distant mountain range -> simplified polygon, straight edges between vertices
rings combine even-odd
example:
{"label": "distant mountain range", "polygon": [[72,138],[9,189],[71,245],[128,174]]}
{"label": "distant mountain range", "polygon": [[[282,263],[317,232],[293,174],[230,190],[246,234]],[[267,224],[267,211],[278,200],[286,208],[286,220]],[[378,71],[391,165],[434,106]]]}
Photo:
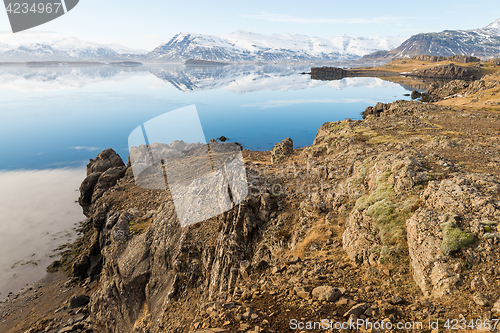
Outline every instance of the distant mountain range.
{"label": "distant mountain range", "polygon": [[483,28],[468,30],[447,30],[437,33],[423,33],[412,36],[395,49],[387,52],[381,51],[365,56],[364,59],[377,58],[396,58],[409,57],[417,55],[434,55],[438,56],[469,55],[481,58],[488,58],[500,56],[500,19]]}
{"label": "distant mountain range", "polygon": [[86,42],[73,37],[66,38],[55,41],[16,45],[0,44],[0,62],[52,61],[111,61],[130,60],[146,62],[171,62],[180,63],[190,59],[236,63],[259,62],[323,62],[356,60],[367,54],[382,50],[390,50],[404,42],[405,37],[352,37],[341,35],[326,39],[302,35],[276,34],[268,35],[242,31],[240,30],[222,37],[198,34],[179,33],[167,42],[150,51],[130,49],[122,46]]}
{"label": "distant mountain range", "polygon": [[0,44],[0,62],[53,61],[98,61],[107,62],[128,60],[132,61],[166,63],[183,63],[188,60],[230,63],[282,63],[337,62],[342,61],[386,59],[426,55],[447,56],[458,55],[473,55],[481,58],[500,57],[500,19],[483,28],[468,30],[447,30],[437,33],[424,33],[415,35],[406,40],[402,37],[352,37],[341,35],[327,39],[303,35],[279,34],[261,34],[239,30],[228,35],[220,36],[186,33],[180,33],[151,51],[132,49],[123,46],[86,42],[73,37],[68,37],[53,41],[18,45]]}
{"label": "distant mountain range", "polygon": [[405,37],[375,37],[369,38],[341,35],[326,39],[301,35],[279,34],[266,35],[243,31],[239,30],[231,34],[221,37],[207,35],[184,33],[179,33],[170,40],[151,51],[145,57],[148,61],[171,62],[183,62],[189,59],[206,60],[228,62],[320,62],[356,60],[367,54],[380,50],[389,50],[399,45],[404,41]]}
{"label": "distant mountain range", "polygon": [[47,42],[25,44],[19,45],[0,44],[0,61],[7,62],[44,61],[114,61],[135,59],[146,52],[145,50],[140,50],[128,48],[120,45],[94,43],[83,41],[74,37],[66,37],[58,40]]}

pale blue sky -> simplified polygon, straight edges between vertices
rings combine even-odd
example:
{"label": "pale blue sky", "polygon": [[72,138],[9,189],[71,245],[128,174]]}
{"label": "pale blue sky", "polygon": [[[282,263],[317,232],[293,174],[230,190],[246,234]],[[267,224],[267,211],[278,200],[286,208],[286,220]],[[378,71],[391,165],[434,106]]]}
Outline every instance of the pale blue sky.
{"label": "pale blue sky", "polygon": [[[352,36],[409,36],[421,32],[434,32],[449,29],[469,29],[483,27],[500,17],[500,2],[496,1],[416,1],[297,1],[293,0],[281,1],[264,0],[248,1],[209,1],[203,0],[177,2],[161,0],[140,1],[124,0],[80,0],[80,4],[67,14],[53,21],[27,31],[30,35],[37,32],[52,32],[72,35],[81,39],[97,42],[113,42],[132,47],[151,49],[166,41],[178,32],[187,32],[220,35],[227,34],[239,29],[262,33],[281,33],[302,34],[327,38],[335,35],[344,34]],[[0,33],[9,33],[10,28],[5,11],[0,11]],[[19,41],[27,36],[13,36]]]}

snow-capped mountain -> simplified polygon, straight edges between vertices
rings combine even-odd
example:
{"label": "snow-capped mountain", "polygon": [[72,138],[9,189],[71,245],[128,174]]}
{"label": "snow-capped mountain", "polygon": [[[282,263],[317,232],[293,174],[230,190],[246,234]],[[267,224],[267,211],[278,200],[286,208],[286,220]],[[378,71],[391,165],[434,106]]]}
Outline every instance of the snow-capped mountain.
{"label": "snow-capped mountain", "polygon": [[355,60],[366,54],[376,51],[393,49],[403,42],[404,37],[381,37],[377,36],[369,38],[341,35],[327,39],[303,35],[275,34],[268,35],[249,32],[239,30],[228,35],[220,37],[200,34],[180,33],[150,52],[143,50],[131,49],[120,45],[95,43],[83,41],[77,38],[67,36],[46,41],[39,41],[17,45],[12,45],[0,43],[0,62],[53,61],[108,61],[131,60],[146,62],[175,62],[180,63],[190,59],[237,63],[254,62],[322,62]]}
{"label": "snow-capped mountain", "polygon": [[350,37],[346,35],[339,35],[329,39],[333,44],[344,51],[345,53],[354,54],[360,57],[377,51],[386,50],[390,50],[400,45],[406,40],[406,37],[396,36],[398,37],[382,37],[378,36],[370,37]]}
{"label": "snow-capped mountain", "polygon": [[23,44],[19,45],[0,44],[0,61],[12,61],[16,62],[31,61],[107,61],[133,59],[147,51],[131,49],[123,46],[108,44],[102,44],[87,42],[74,37],[66,37],[61,39],[43,42]]}
{"label": "snow-capped mountain", "polygon": [[318,62],[355,60],[368,53],[379,50],[389,50],[400,44],[405,39],[401,37],[393,37],[383,38],[378,36],[371,38],[354,38],[343,35],[327,39],[302,35],[278,34],[267,35],[242,31],[240,30],[222,37],[208,35],[185,33],[179,33],[166,43],[162,44],[146,55],[146,60],[162,62],[182,62],[189,59],[230,62]]}
{"label": "snow-capped mountain", "polygon": [[456,54],[463,55],[470,55],[485,58],[500,56],[500,19],[483,28],[468,30],[448,30],[438,33],[426,33],[415,35],[411,37],[395,49],[384,55],[391,58],[398,57],[409,57],[417,55],[451,56]]}

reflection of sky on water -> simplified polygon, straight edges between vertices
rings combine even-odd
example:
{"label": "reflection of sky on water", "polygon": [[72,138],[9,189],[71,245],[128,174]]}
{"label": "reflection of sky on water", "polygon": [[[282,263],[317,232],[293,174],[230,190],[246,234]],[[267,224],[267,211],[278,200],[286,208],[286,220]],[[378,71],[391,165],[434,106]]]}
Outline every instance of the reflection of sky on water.
{"label": "reflection of sky on water", "polygon": [[223,135],[252,150],[266,150],[285,137],[291,137],[297,147],[311,144],[318,128],[325,122],[350,118],[359,119],[362,111],[369,105],[401,99],[406,91],[399,85],[373,78],[347,78],[337,81],[316,81],[298,73],[307,70],[309,66],[231,66],[208,68],[188,68],[176,66],[145,66],[129,69],[122,69],[108,66],[72,68],[45,68],[11,67],[0,68],[0,143],[0,170],[38,169],[80,166],[102,149],[113,147],[126,161],[127,157],[127,138],[131,131],[145,121],[172,110],[192,104],[196,104],[207,141]]}
{"label": "reflection of sky on water", "polygon": [[0,269],[0,299],[4,298],[9,291],[16,291],[28,283],[34,282],[45,274],[45,268],[55,259],[48,256],[54,254],[53,249],[74,239],[75,235],[75,224],[84,219],[81,208],[75,201],[78,196],[78,187],[85,175],[85,168],[77,169],[61,169],[28,171],[24,170],[0,172]]}

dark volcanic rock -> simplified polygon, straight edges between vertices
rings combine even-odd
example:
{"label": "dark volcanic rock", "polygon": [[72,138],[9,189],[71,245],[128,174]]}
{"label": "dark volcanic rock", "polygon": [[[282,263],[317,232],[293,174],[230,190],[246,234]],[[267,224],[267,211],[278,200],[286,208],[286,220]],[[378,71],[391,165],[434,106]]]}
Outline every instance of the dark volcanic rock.
{"label": "dark volcanic rock", "polygon": [[92,197],[92,202],[95,202],[99,198],[110,188],[116,184],[119,179],[124,177],[127,169],[124,165],[120,167],[114,167],[107,170],[101,174],[94,188],[94,191]]}
{"label": "dark volcanic rock", "polygon": [[70,300],[70,308],[75,308],[84,306],[88,304],[90,300],[89,296],[85,295],[76,295],[78,296],[73,296]]}
{"label": "dark volcanic rock", "polygon": [[85,178],[80,187],[80,196],[79,200],[80,204],[84,205],[88,205],[91,204],[91,201],[94,190],[94,188],[97,183],[99,178],[102,174],[102,172],[93,172]]}
{"label": "dark volcanic rock", "polygon": [[325,66],[321,67],[312,67],[311,70],[311,79],[322,80],[338,80],[343,78],[347,76],[347,71],[341,68],[333,67],[328,67]]}
{"label": "dark volcanic rock", "polygon": [[72,276],[78,278],[83,279],[90,276],[94,276],[99,274],[101,270],[102,266],[102,256],[100,252],[99,233],[96,229],[92,236],[87,248],[74,260],[72,267]]}
{"label": "dark volcanic rock", "polygon": [[[112,149],[106,149],[97,155],[96,159],[90,159],[87,165],[87,176],[81,184],[79,201],[81,205],[89,205],[103,194],[106,190],[115,185],[117,180],[123,177],[126,171],[125,165],[119,155]],[[113,169],[113,171],[106,172],[110,169]]]}
{"label": "dark volcanic rock", "polygon": [[120,167],[125,165],[121,158],[113,149],[109,148],[99,153],[95,159],[90,159],[87,165],[87,177],[92,173],[97,172],[103,172],[113,167]]}
{"label": "dark volcanic rock", "polygon": [[414,90],[413,92],[412,90],[411,97],[412,100],[420,98],[422,95],[421,93],[416,90]]}

